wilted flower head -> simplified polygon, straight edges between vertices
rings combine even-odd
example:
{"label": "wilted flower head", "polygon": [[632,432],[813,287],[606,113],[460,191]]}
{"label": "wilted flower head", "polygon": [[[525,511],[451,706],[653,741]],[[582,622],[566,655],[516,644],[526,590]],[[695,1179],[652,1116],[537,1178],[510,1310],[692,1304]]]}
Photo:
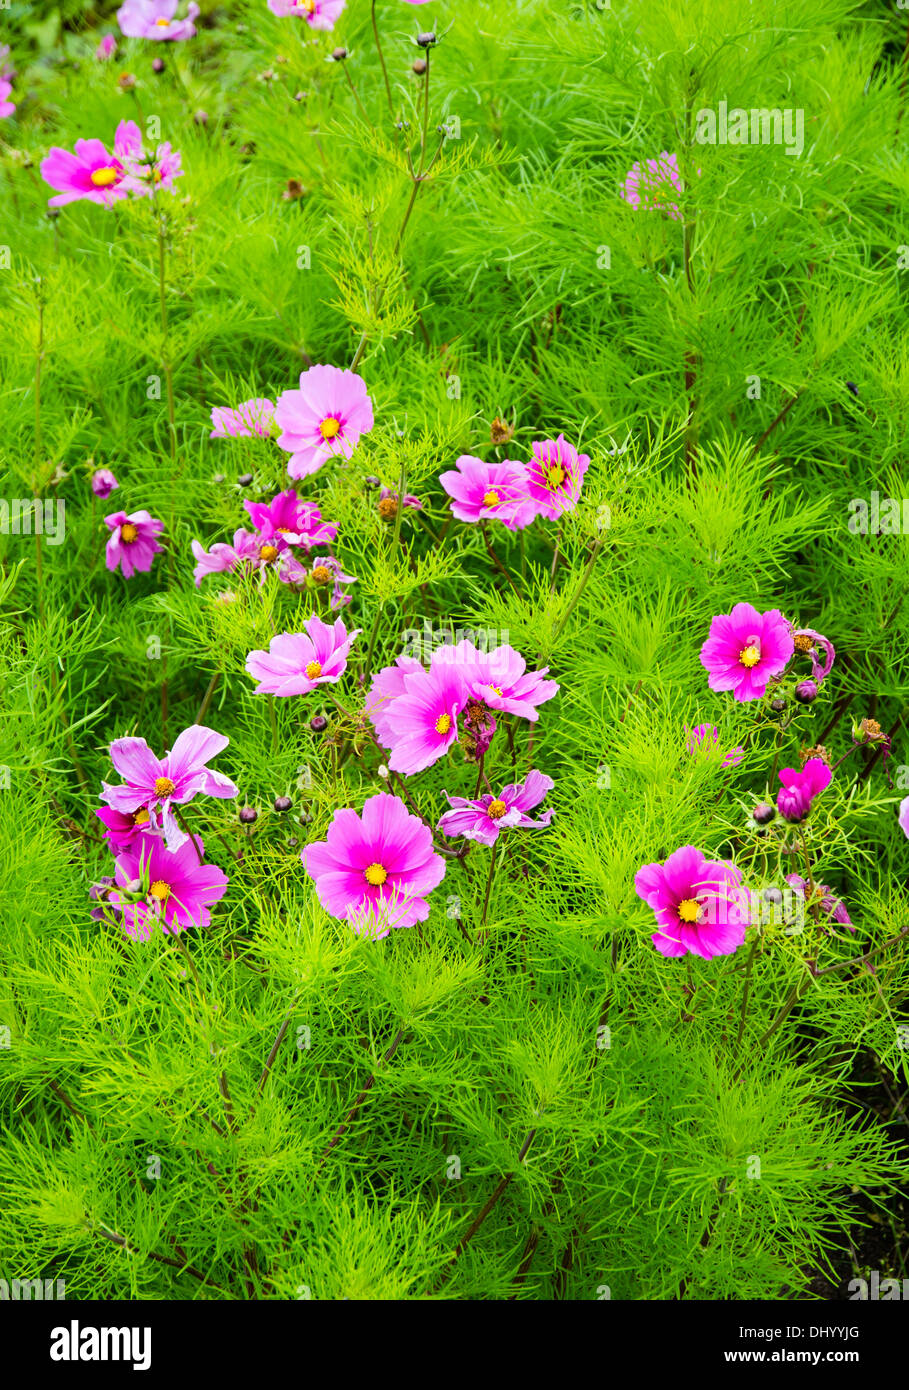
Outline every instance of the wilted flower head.
{"label": "wilted flower head", "polygon": [[196,30],[193,22],[199,14],[199,5],[193,0],[189,2],[185,19],[175,19],[179,0],[125,0],[116,15],[121,31],[125,36],[160,41],[177,41],[194,37]]}
{"label": "wilted flower head", "polygon": [[518,827],[529,828],[541,828],[549,825],[553,814],[551,808],[544,811],[539,820],[534,820],[526,813],[538,806],[555,784],[552,779],[536,770],[530,770],[524,783],[506,785],[498,795],[487,793],[480,798],[472,800],[445,794],[452,809],[442,815],[436,827],[445,835],[451,837],[459,836],[488,845],[494,844],[502,830]]}
{"label": "wilted flower head", "polygon": [[832,669],[835,658],[835,650],[832,642],[823,635],[812,629],[794,629],[792,633],[795,654],[810,656],[812,668],[812,678],[819,689],[823,682]]}
{"label": "wilted flower head", "polygon": [[750,918],[749,894],[743,889],[740,869],[729,862],[708,860],[695,846],[683,846],[670,855],[664,864],[654,863],[644,866],[635,877],[635,892],[654,910],[659,930],[651,937],[658,951],[667,956],[682,956],[690,952],[707,959],[732,953],[743,943]]}
{"label": "wilted flower head", "polygon": [[336,684],[346,668],[350,645],[360,633],[360,629],[348,633],[340,617],[330,626],[314,614],[304,624],[305,632],[293,634],[284,633],[272,638],[268,651],[255,650],[248,654],[245,670],[259,683],[254,692],[284,697],[307,694],[323,683]]}
{"label": "wilted flower head", "polygon": [[809,896],[809,882],[799,875],[794,873],[786,876],[786,881],[799,897],[803,899],[809,904],[818,903],[825,914],[834,921],[855,930],[844,904],[841,900],[834,896],[826,885],[815,881],[813,895]]}
{"label": "wilted flower head", "polygon": [[308,875],[314,880],[319,901],[328,914],[346,921],[358,932],[380,940],[394,928],[408,927],[427,918],[430,908],[424,897],[442,881],[445,873],[444,859],[434,851],[431,830],[417,817],[409,813],[400,798],[381,792],[366,801],[359,816],[352,808],[335,811],[325,842],[310,843],[300,856]]}
{"label": "wilted flower head", "polygon": [[121,511],[103,518],[112,534],[106,545],[106,567],[110,572],[120,568],[124,578],[130,579],[135,572],[147,572],[151,570],[155,554],[162,550],[156,538],[164,529],[163,521],[153,518],[147,510],[142,510],[129,514]]}
{"label": "wilted flower head", "polygon": [[788,624],[779,609],[760,613],[749,603],[738,603],[729,614],[717,615],[711,620],[710,635],[701,648],[700,661],[709,674],[708,683],[711,689],[719,691],[733,690],[736,700],[747,701],[762,697],[772,676],[777,676],[783,671],[794,652],[794,642]]}
{"label": "wilted flower head", "polygon": [[316,365],[300,374],[299,389],[285,390],[277,399],[274,414],[279,431],[277,445],[291,454],[288,464],[288,474],[293,478],[301,478],[317,471],[333,455],[350,458],[361,436],[373,429],[374,419],[372,404],[362,378],[355,373],[328,365]]}

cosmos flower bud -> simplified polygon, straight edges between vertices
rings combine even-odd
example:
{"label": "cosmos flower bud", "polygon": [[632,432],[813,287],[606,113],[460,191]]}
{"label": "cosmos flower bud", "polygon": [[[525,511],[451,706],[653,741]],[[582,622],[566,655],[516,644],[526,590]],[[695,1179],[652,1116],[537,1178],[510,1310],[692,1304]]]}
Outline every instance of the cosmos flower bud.
{"label": "cosmos flower bud", "polygon": [[241,823],[247,825],[252,824],[258,819],[258,814],[254,807],[246,806],[239,811],[239,819]]}
{"label": "cosmos flower bud", "polygon": [[348,56],[348,50],[344,47],[338,46],[332,52],[331,59],[336,62],[344,62]]}
{"label": "cosmos flower bud", "polygon": [[245,487],[252,483],[253,479],[253,474],[249,473],[244,473],[238,477],[237,482],[240,487]]}
{"label": "cosmos flower bud", "polygon": [[133,89],[136,84],[136,80],[135,76],[127,72],[123,72],[118,79],[118,84],[121,89],[125,91]]}
{"label": "cosmos flower bud", "polygon": [[162,73],[165,69],[165,64],[162,58],[157,57],[152,60],[151,68],[156,73]]}
{"label": "cosmos flower bud", "polygon": [[809,704],[814,702],[818,694],[818,687],[815,681],[808,679],[799,683],[794,690],[794,697],[800,704]]}
{"label": "cosmos flower bud", "polygon": [[786,708],[786,699],[778,698],[771,702],[770,709],[776,713],[782,713]]}
{"label": "cosmos flower bud", "polygon": [[770,904],[781,904],[783,900],[783,896],[780,889],[773,887],[769,887],[764,890],[763,895],[764,901]]}
{"label": "cosmos flower bud", "polygon": [[274,799],[273,807],[276,812],[283,813],[291,809],[292,801],[290,797],[284,796],[280,796]]}
{"label": "cosmos flower bud", "polygon": [[422,75],[426,72],[428,65],[426,59],[418,58],[412,63],[412,71],[418,76]]}
{"label": "cosmos flower bud", "polygon": [[755,822],[760,825],[764,825],[770,822],[775,816],[776,812],[774,807],[767,803],[760,803],[753,809],[752,816]]}
{"label": "cosmos flower bud", "polygon": [[205,126],[208,121],[208,113],[202,109],[198,109],[194,114],[193,119],[195,124],[199,126]]}
{"label": "cosmos flower bud", "polygon": [[381,480],[375,475],[366,475],[364,482],[365,486],[371,489],[374,489],[381,486]]}
{"label": "cosmos flower bud", "polygon": [[326,717],[322,715],[315,715],[310,720],[310,727],[313,732],[318,733],[324,732],[328,725],[328,721]]}
{"label": "cosmos flower bud", "polygon": [[426,49],[436,45],[437,41],[437,37],[435,33],[431,31],[424,31],[417,35],[415,42],[420,47]]}

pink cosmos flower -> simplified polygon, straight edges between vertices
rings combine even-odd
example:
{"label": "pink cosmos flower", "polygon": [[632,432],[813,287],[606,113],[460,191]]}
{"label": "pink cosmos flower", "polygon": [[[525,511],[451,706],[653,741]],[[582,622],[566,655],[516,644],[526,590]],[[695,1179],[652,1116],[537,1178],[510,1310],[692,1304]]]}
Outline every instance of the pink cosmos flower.
{"label": "pink cosmos flower", "polygon": [[658,951],[667,956],[678,957],[690,952],[706,959],[732,953],[743,943],[750,918],[749,894],[743,889],[740,869],[729,862],[709,860],[697,849],[689,844],[674,851],[663,864],[653,863],[641,868],[634,879],[635,891],[654,911],[659,930],[651,938]]}
{"label": "pink cosmos flower", "polygon": [[105,828],[104,837],[115,856],[122,849],[132,846],[149,830],[150,820],[148,811],[143,807],[132,813],[124,813],[106,806],[95,810],[95,814],[100,818]]}
{"label": "pink cosmos flower", "polygon": [[458,737],[457,717],[465,702],[467,693],[463,676],[455,667],[442,665],[426,671],[422,669],[403,674],[403,691],[387,707],[381,726],[391,733],[389,769],[410,776],[427,768],[443,757]]}
{"label": "pink cosmos flower", "polygon": [[700,661],[709,674],[708,683],[711,689],[719,691],[733,690],[736,701],[746,701],[763,697],[771,676],[780,675],[794,654],[794,642],[788,624],[779,609],[761,614],[749,603],[738,603],[729,614],[715,616],[711,621],[710,635],[701,648]]}
{"label": "pink cosmos flower", "polygon": [[212,771],[205,765],[228,745],[229,739],[204,726],[193,724],[179,735],[171,750],[158,760],[144,739],[131,737],[115,740],[110,746],[110,756],[115,769],[125,780],[120,787],[102,783],[101,799],[121,815],[132,815],[144,808],[149,815],[149,832],[163,834],[168,850],[177,850],[189,838],[179,825],[171,807],[185,804],[199,794],[220,798],[230,798],[238,795],[238,788],[224,774]]}
{"label": "pink cosmos flower", "polygon": [[440,475],[440,483],[452,500],[451,511],[458,520],[473,523],[488,519],[500,520],[510,531],[522,529],[534,519],[537,509],[529,497],[527,468],[521,463],[509,461],[487,463],[468,454],[457,458],[455,468]]}
{"label": "pink cosmos flower", "polygon": [[275,420],[280,431],[277,444],[291,454],[287,471],[292,478],[300,478],[316,472],[333,454],[349,459],[361,436],[373,429],[374,419],[372,404],[362,378],[353,372],[328,365],[317,365],[301,373],[298,389],[283,391],[275,405]]}
{"label": "pink cosmos flower", "polygon": [[147,572],[151,570],[154,556],[162,550],[156,538],[164,529],[163,521],[152,517],[146,509],[131,514],[121,511],[103,518],[112,533],[106,545],[106,568],[112,572],[119,567],[127,580],[136,572]]}
{"label": "pink cosmos flower", "polygon": [[503,829],[515,827],[544,827],[549,825],[553,814],[551,808],[544,811],[540,819],[535,821],[526,814],[540,804],[554,785],[553,779],[533,769],[522,784],[508,784],[497,797],[488,792],[477,801],[445,794],[452,809],[442,815],[436,828],[449,837],[459,836],[492,846]]}
{"label": "pink cosmos flower", "polygon": [[269,504],[245,500],[244,506],[257,530],[266,530],[280,534],[288,546],[303,545],[308,551],[317,545],[329,544],[337,537],[338,528],[336,524],[323,522],[320,509],[313,504],[298,498],[295,490],[291,489],[277,495]]}
{"label": "pink cosmos flower", "polygon": [[682,183],[679,171],[677,156],[664,151],[657,159],[636,162],[629,171],[619,195],[635,209],[650,209],[664,211],[674,220],[680,220],[682,215],[678,206],[672,199],[672,192],[682,192]]}
{"label": "pink cosmos flower", "polygon": [[300,856],[307,873],[315,882],[318,899],[327,913],[348,922],[356,931],[379,940],[388,935],[392,928],[408,927],[427,918],[430,910],[424,896],[439,885],[445,875],[445,860],[433,850],[431,830],[417,817],[409,813],[400,799],[384,792],[367,799],[360,815],[351,809],[336,810],[324,842],[309,844]]}
{"label": "pink cosmos flower", "polygon": [[905,797],[900,803],[898,811],[898,822],[905,835],[909,838],[909,797]]}
{"label": "pink cosmos flower", "polygon": [[[821,907],[828,917],[839,924],[847,926],[854,932],[855,928],[842,901],[833,895],[828,887],[822,883],[814,882],[815,896],[810,901],[819,903]],[[806,879],[795,873],[786,876],[786,882],[792,887],[799,897],[807,902],[809,885]]]}
{"label": "pink cosmos flower", "polygon": [[777,795],[777,809],[787,821],[799,823],[810,814],[812,800],[829,785],[832,779],[832,770],[822,759],[808,759],[801,772],[787,767],[778,773],[782,786]]}
{"label": "pink cosmos flower", "polygon": [[248,653],[245,670],[259,683],[253,693],[285,697],[309,693],[321,684],[336,684],[345,670],[351,644],[360,633],[360,629],[348,633],[341,618],[336,619],[333,625],[326,624],[315,614],[304,623],[305,632],[295,634],[284,633],[272,638],[267,652],[259,650]]}
{"label": "pink cosmos flower", "polygon": [[511,646],[504,645],[483,652],[469,641],[465,639],[456,644],[438,647],[431,657],[431,668],[454,667],[462,673],[468,698],[492,709],[535,722],[539,717],[536,707],[553,698],[559,690],[558,682],[544,679],[550,668],[527,672],[525,658]]}
{"label": "pink cosmos flower", "polygon": [[374,675],[365,703],[365,713],[373,725],[377,740],[382,747],[391,748],[394,737],[394,729],[388,718],[388,711],[391,701],[405,693],[404,678],[409,675],[424,671],[424,667],[416,658],[403,654],[396,658],[394,666],[385,668]]}
{"label": "pink cosmos flower", "polygon": [[178,7],[178,0],[125,0],[116,15],[121,31],[125,36],[145,39],[177,41],[193,37],[197,31],[193,22],[199,14],[199,5],[191,0],[187,8],[187,17],[181,21],[175,18]]}
{"label": "pink cosmos flower", "polygon": [[[687,735],[686,744],[686,751],[692,756],[702,749],[710,751],[715,747],[719,740],[719,732],[715,726],[705,724],[701,724],[689,730],[687,726],[683,726]],[[724,768],[732,767],[741,763],[745,750],[739,746],[728,751],[720,765]]]}
{"label": "pink cosmos flower", "polygon": [[253,398],[239,404],[235,409],[224,407],[214,407],[211,412],[211,420],[214,427],[210,433],[210,438],[253,436],[267,437],[272,433],[274,404],[266,398]]}
{"label": "pink cosmos flower", "polygon": [[111,34],[106,34],[100,41],[95,51],[95,58],[99,61],[104,61],[110,58],[116,52],[117,44],[116,38]]}
{"label": "pink cosmos flower", "polygon": [[[174,851],[167,851],[161,839],[144,834],[137,843],[122,850],[115,863],[116,887],[109,892],[108,901],[121,913],[126,934],[135,940],[143,942],[150,940],[157,925],[164,934],[177,933],[191,926],[206,927],[211,921],[210,907],[223,897],[230,881],[217,865],[200,863],[205,848],[198,834]],[[131,900],[148,883],[147,895],[137,902]]]}
{"label": "pink cosmos flower", "polygon": [[90,484],[93,494],[103,500],[119,487],[119,483],[111,470],[103,468],[95,471],[92,475]]}
{"label": "pink cosmos flower", "polygon": [[41,176],[51,187],[60,190],[56,196],[49,199],[49,206],[61,206],[82,198],[106,206],[130,193],[128,164],[142,151],[142,135],[135,121],[119,122],[115,135],[113,155],[108,153],[103,143],[97,139],[77,140],[72,154],[59,147],[52,147],[40,166]]}
{"label": "pink cosmos flower", "polygon": [[127,176],[126,184],[129,192],[137,196],[153,196],[159,191],[174,192],[174,179],[183,176],[184,172],[181,167],[181,152],[173,151],[169,141],[158,145],[153,157],[143,149],[133,154],[127,161]]}
{"label": "pink cosmos flower", "polygon": [[319,30],[331,30],[345,7],[347,0],[268,0],[268,7],[272,13],[279,17],[297,16],[302,18],[313,28]]}
{"label": "pink cosmos flower", "polygon": [[6,118],[12,115],[16,109],[16,105],[8,99],[12,91],[12,85],[10,81],[0,78],[0,118]]}
{"label": "pink cosmos flower", "polygon": [[560,434],[557,439],[532,443],[532,460],[527,466],[527,489],[538,514],[555,521],[564,511],[573,510],[579,500],[583,479],[590,462],[589,456],[580,453]]}

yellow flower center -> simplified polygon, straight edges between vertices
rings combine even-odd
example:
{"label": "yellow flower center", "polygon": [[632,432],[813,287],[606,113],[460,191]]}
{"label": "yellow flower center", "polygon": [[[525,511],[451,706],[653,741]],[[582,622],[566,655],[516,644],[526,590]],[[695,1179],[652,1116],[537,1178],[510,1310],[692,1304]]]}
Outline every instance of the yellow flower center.
{"label": "yellow flower center", "polygon": [[502,817],[505,813],[507,809],[506,804],[502,799],[495,799],[488,805],[487,812],[490,818],[496,820]]}
{"label": "yellow flower center", "polygon": [[328,440],[332,439],[337,436],[340,431],[340,423],[335,417],[328,417],[321,422],[319,428],[323,439]]}
{"label": "yellow flower center", "polygon": [[697,922],[700,911],[700,906],[696,899],[689,898],[681,901],[678,907],[678,913],[680,918],[683,922],[692,923]]}
{"label": "yellow flower center", "polygon": [[91,183],[96,187],[107,187],[116,183],[119,178],[119,173],[117,169],[113,167],[105,167],[94,170],[90,175]]}
{"label": "yellow flower center", "polygon": [[139,826],[147,824],[150,818],[147,809],[142,808],[134,814],[134,825]]}
{"label": "yellow flower center", "polygon": [[169,885],[163,881],[154,881],[150,888],[150,895],[162,902],[162,904],[166,902],[170,895],[171,889]]}
{"label": "yellow flower center", "polygon": [[314,567],[312,574],[313,581],[318,584],[323,584],[328,582],[331,577],[331,572],[327,566],[319,565]]}
{"label": "yellow flower center", "polygon": [[493,490],[486,492],[483,498],[483,506],[489,508],[499,505],[500,501],[499,495]]}
{"label": "yellow flower center", "polygon": [[297,7],[312,15],[315,11],[316,5],[316,0],[294,0]]}
{"label": "yellow flower center", "polygon": [[169,27],[170,21],[165,18],[159,18],[155,21],[156,27]]}
{"label": "yellow flower center", "polygon": [[554,489],[560,487],[563,483],[565,479],[565,469],[560,465],[554,464],[548,466],[546,471],[548,486]]}
{"label": "yellow flower center", "polygon": [[154,789],[157,796],[170,796],[175,790],[175,783],[168,777],[157,777],[154,784]]}
{"label": "yellow flower center", "polygon": [[740,661],[742,665],[748,668],[754,667],[760,660],[760,653],[756,645],[749,645],[740,652]]}
{"label": "yellow flower center", "polygon": [[503,698],[503,693],[501,689],[492,685],[490,688],[495,694],[501,698]]}
{"label": "yellow flower center", "polygon": [[305,669],[305,674],[308,679],[314,680],[321,676],[322,672],[322,668],[319,662],[314,660],[308,663]]}
{"label": "yellow flower center", "polygon": [[436,732],[443,735],[448,733],[452,724],[451,716],[446,713],[442,713],[436,722],[435,727]]}
{"label": "yellow flower center", "polygon": [[130,544],[136,540],[138,535],[138,527],[131,523],[127,523],[121,526],[120,537],[121,543]]}
{"label": "yellow flower center", "polygon": [[261,546],[259,553],[261,559],[267,562],[274,560],[277,556],[278,552],[276,546],[269,544]]}
{"label": "yellow flower center", "polygon": [[376,862],[369,865],[364,872],[364,876],[367,882],[372,886],[380,886],[384,884],[387,878],[387,870],[379,863]]}

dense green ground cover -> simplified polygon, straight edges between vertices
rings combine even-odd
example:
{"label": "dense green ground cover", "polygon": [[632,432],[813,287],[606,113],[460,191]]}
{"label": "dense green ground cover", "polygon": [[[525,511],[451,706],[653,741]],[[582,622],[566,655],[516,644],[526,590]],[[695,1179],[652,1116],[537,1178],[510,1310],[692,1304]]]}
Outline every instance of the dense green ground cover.
{"label": "dense green ground cover", "polygon": [[[860,1201],[894,1228],[892,1275],[905,1273],[893,1211],[906,1151],[850,1081],[858,1057],[869,1059],[905,1121],[908,846],[897,820],[905,745],[908,543],[900,525],[858,530],[859,501],[908,497],[906,12],[839,0],[615,0],[611,7],[532,0],[376,6],[398,131],[390,117],[366,0],[351,0],[333,32],[320,35],[259,2],[204,6],[196,37],[176,44],[123,39],[105,7],[22,5],[0,12],[17,74],[2,144],[2,497],[65,501],[64,542],[3,533],[0,1017],[0,1277],[64,1276],[69,1298],[809,1298],[812,1277],[854,1239]],[[496,788],[533,765],[554,778],[552,826],[507,837],[487,901],[489,850],[450,860],[426,922],[372,942],[323,912],[298,857],[334,816],[386,787],[363,720],[359,670],[388,665],[423,628],[490,632],[560,682],[537,723],[495,738],[484,768]],[[191,541],[226,542],[246,520],[243,498],[267,500],[290,483],[273,438],[209,439],[211,408],[288,390],[308,365],[358,363],[376,418],[347,466],[332,462],[297,486],[339,529],[333,552],[356,581],[344,622],[363,631],[336,696],[257,697],[243,664],[278,631],[298,632],[320,599],[266,577],[193,580]],[[112,869],[94,814],[113,739],[136,734],[159,753],[197,719],[231,739],[215,765],[239,785],[240,801],[195,801],[186,816],[231,883],[206,930],[135,943],[90,915],[89,886]],[[838,762],[863,716],[893,734],[891,758],[858,748],[837,769],[805,833],[812,873],[848,905],[854,937],[809,911],[802,932],[758,922],[735,955],[670,960],[653,949],[653,914],[634,892],[635,872],[686,844],[735,863],[757,894],[803,868],[778,824],[759,837],[750,811],[811,746]],[[779,713],[711,691],[698,655],[713,618],[743,601],[828,635],[838,658],[815,703]],[[516,534],[457,522],[437,478],[461,455],[528,460],[532,442],[562,434],[591,458],[577,509]],[[183,153],[175,192],[103,206],[77,201],[49,217],[40,166],[50,147],[96,136],[109,146],[122,119]],[[698,111],[723,103],[804,112],[804,144],[693,144]],[[104,567],[105,514],[123,508],[163,519],[165,554],[129,581]],[[634,162],[677,152],[684,184],[678,217],[632,206],[618,194]],[[456,749],[405,787],[433,825],[452,794],[473,795],[477,769]],[[383,517],[372,479],[425,505]],[[691,756],[684,726],[717,726],[718,751]],[[423,26],[437,29],[428,78],[412,71]],[[107,466],[121,483],[107,503],[93,498],[89,477]],[[93,56],[103,33],[118,34],[114,58]],[[497,417],[515,428],[507,445],[490,442]]]}

